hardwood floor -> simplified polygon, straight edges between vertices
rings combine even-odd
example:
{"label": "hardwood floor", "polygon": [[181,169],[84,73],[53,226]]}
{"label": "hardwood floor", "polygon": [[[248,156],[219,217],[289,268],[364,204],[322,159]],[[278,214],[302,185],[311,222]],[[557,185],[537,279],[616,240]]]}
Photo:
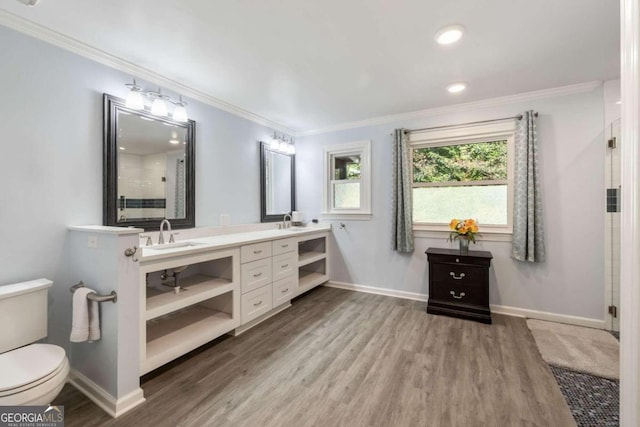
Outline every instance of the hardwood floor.
{"label": "hardwood floor", "polygon": [[66,427],[95,425],[118,426],[462,426],[576,426],[551,372],[542,359],[524,319],[494,315],[492,325],[426,314],[425,303],[330,288],[321,287],[295,301],[292,307],[239,336],[223,338],[145,376],[142,384],[147,402],[115,421],[68,384],[54,403],[65,406]]}

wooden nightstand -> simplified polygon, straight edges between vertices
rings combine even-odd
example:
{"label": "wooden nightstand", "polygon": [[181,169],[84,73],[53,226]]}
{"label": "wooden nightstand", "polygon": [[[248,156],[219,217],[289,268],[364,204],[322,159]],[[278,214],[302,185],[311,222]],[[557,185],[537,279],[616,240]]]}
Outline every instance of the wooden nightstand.
{"label": "wooden nightstand", "polygon": [[431,314],[441,314],[491,324],[491,314],[489,304],[489,272],[492,256],[488,251],[470,251],[463,256],[458,250],[435,248],[430,248],[425,252],[428,256],[429,268],[429,298],[426,311]]}

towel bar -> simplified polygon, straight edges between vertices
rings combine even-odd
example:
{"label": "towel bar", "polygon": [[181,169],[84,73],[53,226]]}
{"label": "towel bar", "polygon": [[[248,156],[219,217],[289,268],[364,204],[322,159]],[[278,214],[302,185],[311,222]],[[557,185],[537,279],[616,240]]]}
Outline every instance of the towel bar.
{"label": "towel bar", "polygon": [[[94,301],[101,302],[112,301],[114,304],[117,300],[117,294],[114,290],[108,295],[100,295],[93,292],[87,294],[87,299]],[[73,294],[78,288],[85,287],[84,283],[81,280],[78,284],[71,286],[70,291]]]}

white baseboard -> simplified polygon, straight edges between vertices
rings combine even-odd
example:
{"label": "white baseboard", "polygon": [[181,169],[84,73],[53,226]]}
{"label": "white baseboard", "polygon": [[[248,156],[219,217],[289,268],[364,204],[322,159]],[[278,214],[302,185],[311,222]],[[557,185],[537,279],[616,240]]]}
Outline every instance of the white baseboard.
{"label": "white baseboard", "polygon": [[[587,327],[600,329],[604,329],[606,325],[604,320],[553,313],[521,308],[491,304],[491,309],[492,313],[501,314],[517,317],[536,319]],[[328,281],[324,286],[375,294],[395,297],[425,302],[428,301],[428,294],[417,293],[354,284],[334,281]]]}
{"label": "white baseboard", "polygon": [[116,418],[122,415],[146,401],[143,395],[143,390],[139,388],[121,398],[117,399],[110,394],[86,376],[76,370],[72,369],[69,375],[69,382],[108,414],[114,418]]}
{"label": "white baseboard", "polygon": [[329,281],[324,284],[324,286],[349,290],[367,293],[396,297],[406,299],[426,302],[429,299],[427,294],[416,293],[385,288],[380,288],[334,281]]}
{"label": "white baseboard", "polygon": [[502,314],[516,317],[520,317],[554,322],[600,329],[605,329],[606,324],[604,320],[567,315],[540,311],[507,306],[495,305],[491,304],[491,309],[492,313]]}

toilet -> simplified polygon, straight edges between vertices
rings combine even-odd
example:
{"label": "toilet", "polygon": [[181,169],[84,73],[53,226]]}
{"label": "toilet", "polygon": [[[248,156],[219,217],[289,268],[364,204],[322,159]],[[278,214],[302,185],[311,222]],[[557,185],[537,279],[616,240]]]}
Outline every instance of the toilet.
{"label": "toilet", "polygon": [[14,284],[0,287],[0,406],[15,405],[49,405],[66,384],[69,371],[69,363],[63,348],[52,344],[34,343],[47,336],[47,297],[48,289],[53,283],[45,278],[32,281]]}

